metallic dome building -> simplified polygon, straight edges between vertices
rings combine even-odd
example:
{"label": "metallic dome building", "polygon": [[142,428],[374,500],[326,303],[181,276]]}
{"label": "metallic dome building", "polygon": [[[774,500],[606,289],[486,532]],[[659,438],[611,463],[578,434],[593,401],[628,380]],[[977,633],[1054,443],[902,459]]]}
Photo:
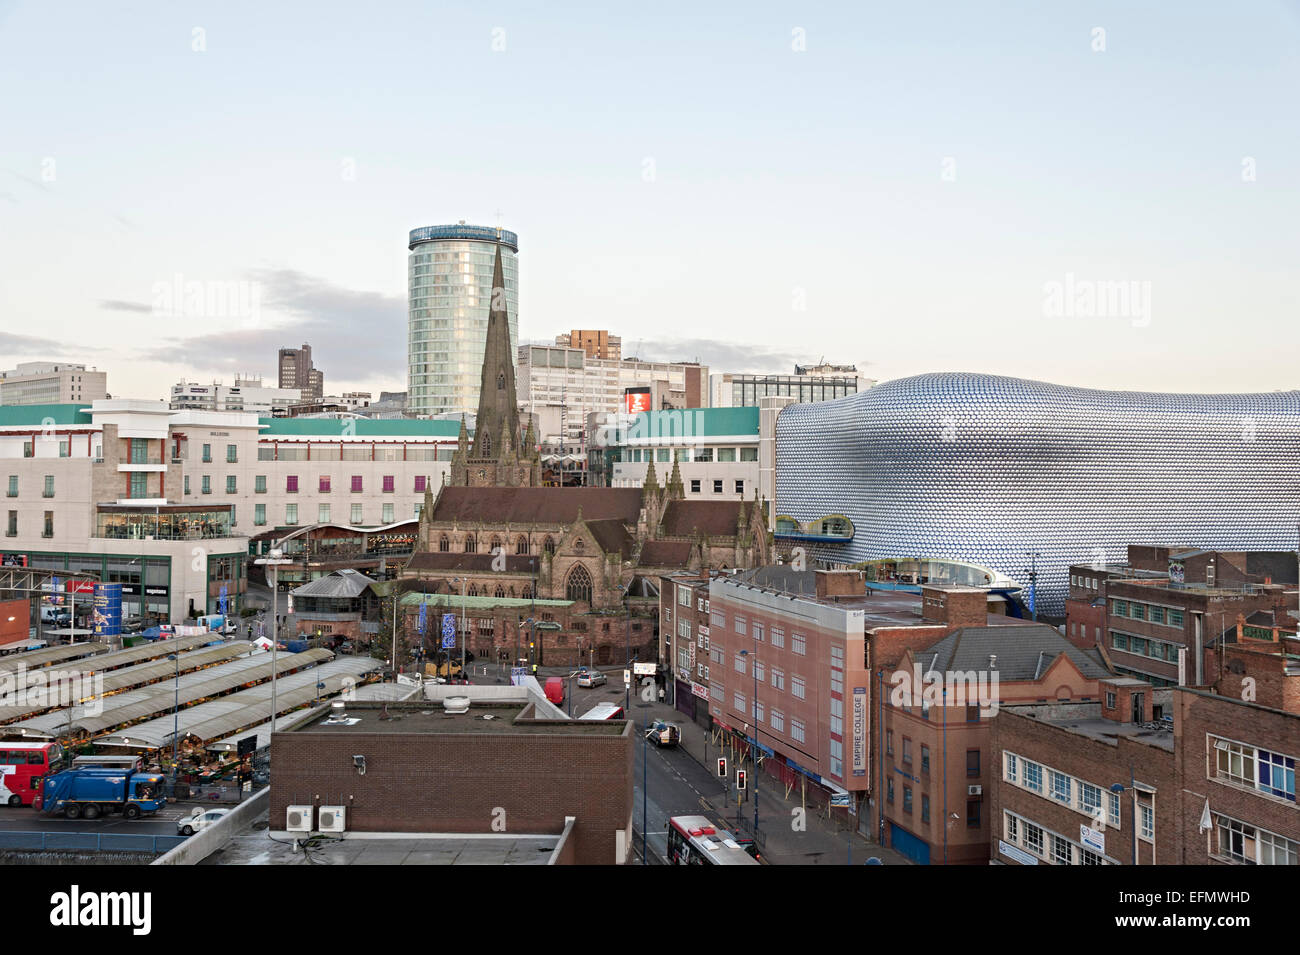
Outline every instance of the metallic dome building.
{"label": "metallic dome building", "polygon": [[1300,516],[1300,391],[1251,394],[1172,394],[1100,391],[984,374],[936,373],[894,380],[838,401],[787,406],[776,419],[776,506],[778,542],[803,544],[811,559],[849,563],[877,560],[948,561],[990,574],[992,581],[967,578],[956,583],[998,583],[999,574],[1019,583],[1028,603],[1031,565],[1037,570],[1036,605],[1040,614],[1062,614],[1070,564],[1125,561],[1127,544],[1161,543],[1230,550],[1295,550]]}

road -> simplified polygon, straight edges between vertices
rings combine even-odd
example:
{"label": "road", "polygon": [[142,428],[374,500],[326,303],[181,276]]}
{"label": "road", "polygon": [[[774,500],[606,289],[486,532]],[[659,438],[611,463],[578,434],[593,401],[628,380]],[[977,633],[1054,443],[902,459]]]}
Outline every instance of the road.
{"label": "road", "polygon": [[0,807],[0,830],[9,831],[85,832],[120,833],[159,835],[176,835],[176,824],[179,819],[190,814],[198,804],[182,803],[167,805],[151,817],[129,820],[120,815],[107,816],[93,821],[79,819],[74,820],[38,812],[31,807]]}
{"label": "road", "polygon": [[[629,718],[637,723],[634,735],[636,742],[633,817],[636,862],[640,863],[643,824],[648,833],[647,841],[651,864],[660,864],[666,856],[667,819],[673,815],[704,814],[716,819],[717,814],[705,803],[705,797],[716,797],[723,792],[723,785],[695,760],[683,751],[673,748],[660,749],[644,742],[644,725],[650,714],[651,705],[639,701],[637,693],[633,692]],[[600,702],[625,703],[625,691],[622,682],[622,667],[606,670],[610,683],[591,689],[580,689],[573,680],[572,712],[578,716]],[[566,696],[565,710],[569,709],[569,700]]]}

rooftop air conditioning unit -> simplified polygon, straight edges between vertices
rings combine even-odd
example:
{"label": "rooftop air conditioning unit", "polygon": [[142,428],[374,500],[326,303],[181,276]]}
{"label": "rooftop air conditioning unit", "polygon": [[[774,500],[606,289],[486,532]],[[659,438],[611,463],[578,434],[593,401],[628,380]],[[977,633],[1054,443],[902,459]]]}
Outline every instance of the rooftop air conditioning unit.
{"label": "rooftop air conditioning unit", "polygon": [[977,796],[982,795],[982,785],[968,785],[968,796]]}
{"label": "rooftop air conditioning unit", "polygon": [[287,806],[286,821],[286,832],[312,832],[313,806]]}
{"label": "rooftop air conditioning unit", "polygon": [[340,833],[346,830],[346,806],[323,806],[319,808],[318,827],[318,832]]}

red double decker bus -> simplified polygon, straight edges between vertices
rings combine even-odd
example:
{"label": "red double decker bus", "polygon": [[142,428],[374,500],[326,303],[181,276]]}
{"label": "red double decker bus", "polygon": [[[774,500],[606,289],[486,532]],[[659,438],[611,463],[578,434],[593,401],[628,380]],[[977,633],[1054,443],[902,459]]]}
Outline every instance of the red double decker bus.
{"label": "red double decker bus", "polygon": [[53,742],[0,742],[0,803],[11,806],[32,805],[39,793],[44,778],[63,769],[65,760],[63,746]]}

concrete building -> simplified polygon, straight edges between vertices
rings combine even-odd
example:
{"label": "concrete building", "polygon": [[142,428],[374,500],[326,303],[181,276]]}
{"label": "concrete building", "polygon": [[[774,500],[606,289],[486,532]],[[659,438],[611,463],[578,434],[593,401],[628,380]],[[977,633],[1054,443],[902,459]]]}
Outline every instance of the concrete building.
{"label": "concrete building", "polygon": [[279,387],[283,389],[294,389],[298,391],[302,402],[312,403],[321,401],[324,393],[323,380],[323,372],[314,367],[310,344],[304,343],[300,349],[288,348],[279,349],[277,362]]}
{"label": "concrete building", "polygon": [[107,397],[106,386],[106,373],[92,368],[88,369],[84,364],[40,362],[18,363],[15,369],[0,372],[0,406],[73,403],[82,402],[87,403]]}
{"label": "concrete building", "polygon": [[593,477],[600,475],[601,483],[613,487],[639,487],[644,483],[651,460],[665,473],[676,463],[679,468],[687,499],[753,499],[759,492],[759,408],[696,409],[645,412],[637,415],[610,415],[599,430],[592,452]]}
{"label": "concrete building", "polygon": [[246,412],[268,417],[286,415],[291,407],[301,402],[301,392],[296,388],[267,388],[260,377],[237,377],[232,385],[227,386],[217,380],[207,385],[183,380],[171,387],[170,410],[195,410],[221,412]]}
{"label": "concrete building", "polygon": [[[251,413],[171,411],[163,402],[100,400],[87,411],[76,405],[26,406],[0,412],[0,474],[7,484],[4,553],[26,555],[31,566],[75,573],[86,571],[126,583],[123,612],[172,621],[215,610],[224,585],[233,610],[240,606],[251,536],[272,529],[290,530],[317,523],[378,527],[416,519],[428,483],[442,484],[455,446],[456,425],[450,422],[261,418]],[[203,540],[201,561],[193,558],[196,540]]]}
{"label": "concrete building", "polygon": [[859,375],[854,365],[830,365],[825,363],[812,366],[796,366],[793,375],[743,374],[733,373],[714,374],[709,377],[710,406],[715,407],[745,407],[758,406],[760,399],[766,397],[790,397],[796,403],[828,401],[852,395],[870,388],[877,381]]}
{"label": "concrete building", "polygon": [[650,409],[705,407],[708,400],[708,367],[696,364],[676,362],[650,362],[632,358],[620,360],[590,357],[583,348],[524,344],[518,350],[518,399],[525,413],[538,416],[539,424],[547,429],[537,432],[541,444],[592,444],[592,436],[585,434],[587,415],[594,414],[615,415],[625,410],[625,391],[638,388],[649,389]]}
{"label": "concrete building", "polygon": [[[515,233],[495,228],[467,225],[463,220],[457,224],[418,228],[410,231],[408,243],[408,409],[416,415],[471,414],[478,405],[490,306],[500,304],[509,315],[510,355],[518,344],[519,293],[517,260],[519,239]],[[494,260],[498,247],[502,253],[503,285],[502,302],[493,303],[492,281]]]}
{"label": "concrete building", "polygon": [[[394,703],[348,703],[345,718],[318,716],[293,729],[272,735],[271,830],[290,837],[292,807],[309,807],[315,820],[329,806],[342,807],[339,839],[409,836],[402,854],[411,853],[410,836],[447,837],[470,834],[486,839],[499,838],[501,833],[564,836],[564,862],[585,866],[627,863],[632,838],[634,729],[630,721],[574,721],[542,717],[537,702],[493,701],[481,695],[492,687],[452,687],[465,701]],[[440,847],[433,838],[426,844],[429,855]]]}

